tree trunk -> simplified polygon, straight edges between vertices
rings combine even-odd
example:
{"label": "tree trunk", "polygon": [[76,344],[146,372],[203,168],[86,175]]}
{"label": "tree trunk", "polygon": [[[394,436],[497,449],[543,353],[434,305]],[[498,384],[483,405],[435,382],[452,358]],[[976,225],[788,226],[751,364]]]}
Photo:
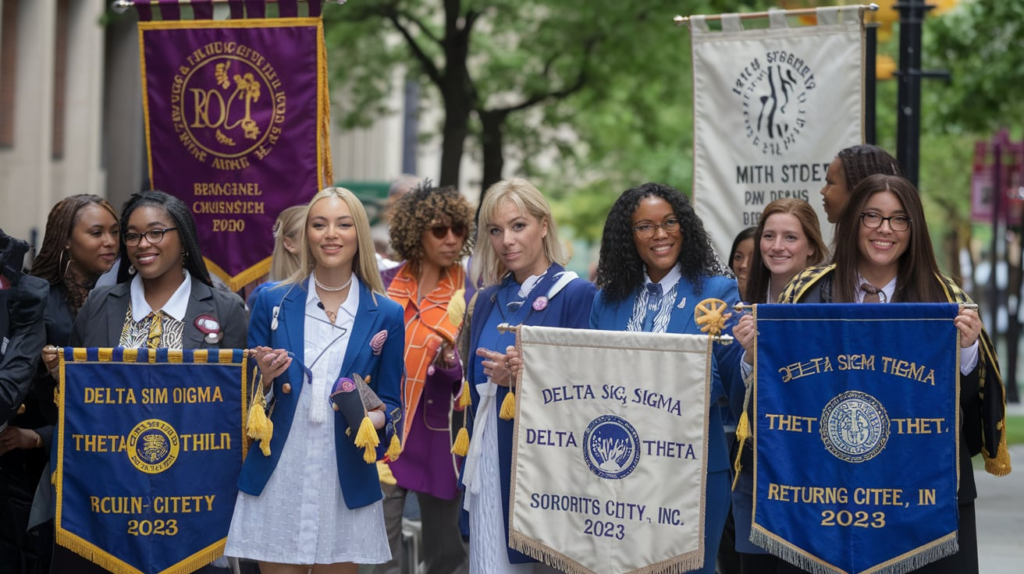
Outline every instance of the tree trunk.
{"label": "tree trunk", "polygon": [[509,112],[503,111],[488,111],[480,113],[482,128],[481,140],[483,155],[483,176],[481,184],[480,199],[478,205],[482,204],[487,189],[492,185],[502,180],[504,160],[503,153],[503,128]]}
{"label": "tree trunk", "polygon": [[469,114],[470,108],[462,94],[449,93],[444,94],[445,119],[443,125],[441,164],[439,186],[460,186],[460,180],[461,160],[464,152],[465,141],[469,132]]}

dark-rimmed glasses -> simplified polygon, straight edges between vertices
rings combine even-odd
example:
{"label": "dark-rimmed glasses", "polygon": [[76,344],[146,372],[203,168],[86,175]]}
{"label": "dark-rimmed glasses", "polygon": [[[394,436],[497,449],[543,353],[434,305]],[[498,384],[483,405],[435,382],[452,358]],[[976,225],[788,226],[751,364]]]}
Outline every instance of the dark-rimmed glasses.
{"label": "dark-rimmed glasses", "polygon": [[644,223],[633,227],[634,232],[642,239],[647,239],[654,236],[658,228],[663,229],[667,234],[677,233],[680,229],[680,223],[678,219],[672,218],[660,224]]}
{"label": "dark-rimmed glasses", "polygon": [[123,235],[126,246],[138,246],[140,243],[142,238],[145,237],[148,242],[153,245],[158,244],[161,242],[167,232],[177,230],[176,226],[171,228],[157,229],[153,229],[149,230],[144,233],[138,233],[128,232]]}
{"label": "dark-rimmed glasses", "polygon": [[897,215],[888,217],[884,217],[877,213],[870,212],[866,212],[859,215],[864,226],[871,229],[879,228],[883,222],[888,222],[892,231],[900,232],[908,230],[911,223],[911,218],[901,215]]}
{"label": "dark-rimmed glasses", "polygon": [[456,224],[451,226],[437,225],[430,228],[432,235],[437,239],[443,239],[447,237],[449,230],[454,234],[456,238],[464,238],[467,232],[467,227],[462,224]]}

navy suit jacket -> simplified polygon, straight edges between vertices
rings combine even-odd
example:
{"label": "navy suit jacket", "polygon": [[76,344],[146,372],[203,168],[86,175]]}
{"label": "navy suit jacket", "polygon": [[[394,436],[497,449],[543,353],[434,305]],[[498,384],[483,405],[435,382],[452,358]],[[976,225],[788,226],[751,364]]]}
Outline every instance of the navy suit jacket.
{"label": "navy suit jacket", "polygon": [[[274,402],[271,417],[274,426],[270,456],[264,456],[259,448],[249,449],[239,481],[239,490],[254,496],[260,496],[275,469],[293,422],[300,395],[305,387],[302,366],[305,316],[308,282],[308,277],[302,284],[278,285],[261,290],[253,304],[249,329],[249,347],[263,346],[288,349],[295,355],[289,369],[273,383]],[[383,295],[373,293],[360,281],[359,305],[341,369],[334,379],[359,374],[382,400],[389,415],[401,407],[401,388],[404,377],[404,334],[403,308]],[[362,451],[345,432],[348,427],[341,413],[333,410],[335,418],[335,440],[338,473],[346,505],[353,509],[371,504],[383,498],[376,465],[364,462]],[[388,334],[379,354],[374,353],[369,340],[382,331]],[[378,454],[379,459],[388,448],[391,438],[388,433],[382,433]],[[275,308],[279,308],[277,329],[272,327]],[[288,381],[291,391],[285,394],[282,387]]]}
{"label": "navy suit jacket", "polygon": [[[713,351],[714,359],[712,366],[712,389],[708,413],[709,424],[708,473],[729,469],[728,453],[718,400],[733,393],[742,393],[744,388],[739,364],[743,349],[737,342],[727,345],[716,344]],[[694,311],[697,304],[706,298],[716,298],[727,302],[729,312],[739,300],[737,285],[735,280],[720,276],[704,278],[701,293],[697,293],[691,283],[685,277],[681,278],[677,291],[676,305],[672,312],[666,332],[682,334],[702,334],[695,320]],[[637,292],[621,301],[608,302],[603,291],[599,291],[595,299],[590,319],[590,326],[597,329],[625,331],[632,313]],[[732,328],[729,321],[722,333],[731,336]],[[685,298],[685,304],[680,309],[680,304]]]}

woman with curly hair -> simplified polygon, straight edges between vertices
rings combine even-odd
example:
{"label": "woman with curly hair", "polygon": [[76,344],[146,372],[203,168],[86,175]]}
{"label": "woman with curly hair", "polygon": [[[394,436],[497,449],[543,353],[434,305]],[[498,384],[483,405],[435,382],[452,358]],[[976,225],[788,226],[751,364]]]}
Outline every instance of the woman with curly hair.
{"label": "woman with curly hair", "polygon": [[[598,291],[590,318],[590,326],[597,329],[687,334],[702,334],[695,321],[694,311],[699,301],[710,298],[724,300],[729,308],[739,302],[737,286],[717,257],[704,227],[684,194],[665,184],[647,183],[624,192],[611,208],[603,232],[597,276]],[[734,388],[742,388],[739,365],[741,348],[737,345],[715,345],[713,353],[711,402],[707,413],[709,434],[706,489],[704,559],[703,573],[713,574],[720,540],[730,505],[728,455],[721,413],[716,403]],[[728,326],[722,334],[731,334]]]}
{"label": "woman with curly hair", "polygon": [[456,470],[451,453],[450,422],[454,397],[460,392],[463,373],[454,345],[462,320],[461,314],[448,314],[449,306],[457,297],[464,304],[466,274],[460,262],[470,251],[469,236],[473,215],[471,206],[454,187],[435,188],[426,182],[399,198],[388,211],[391,244],[404,262],[381,273],[389,297],[404,308],[406,381],[403,391],[404,444],[401,457],[388,464],[396,484],[384,484],[385,497],[384,511],[392,557],[391,561],[376,568],[378,574],[400,572],[400,544],[403,509],[408,491],[415,492],[421,511],[423,527],[423,555],[427,574],[449,574],[464,568],[466,554],[458,529],[458,490]]}
{"label": "woman with curly hair", "polygon": [[479,209],[480,221],[471,268],[472,282],[482,281],[483,289],[476,294],[469,327],[468,351],[475,354],[467,360],[467,379],[470,385],[472,411],[467,416],[467,428],[471,437],[462,475],[469,530],[471,574],[529,573],[552,570],[508,546],[509,499],[513,433],[513,421],[500,418],[501,406],[510,390],[511,379],[507,356],[516,339],[513,332],[499,332],[498,324],[585,328],[595,291],[595,286],[562,267],[569,260],[560,242],[549,204],[537,188],[525,179],[515,178],[495,183],[486,193]]}

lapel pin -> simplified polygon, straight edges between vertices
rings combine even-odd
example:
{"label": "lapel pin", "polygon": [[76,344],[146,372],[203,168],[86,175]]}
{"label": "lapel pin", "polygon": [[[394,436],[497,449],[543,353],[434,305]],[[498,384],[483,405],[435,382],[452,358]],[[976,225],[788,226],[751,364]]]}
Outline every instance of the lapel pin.
{"label": "lapel pin", "polygon": [[536,311],[541,311],[547,307],[549,299],[545,296],[540,296],[535,299],[532,304],[532,308]]}
{"label": "lapel pin", "polygon": [[204,341],[209,344],[214,344],[218,342],[222,339],[222,334],[220,325],[218,320],[212,316],[203,314],[197,317],[194,323],[197,329],[205,335]]}
{"label": "lapel pin", "polygon": [[380,355],[382,351],[383,346],[387,338],[387,330],[381,330],[370,340],[369,344],[372,350],[374,355]]}

